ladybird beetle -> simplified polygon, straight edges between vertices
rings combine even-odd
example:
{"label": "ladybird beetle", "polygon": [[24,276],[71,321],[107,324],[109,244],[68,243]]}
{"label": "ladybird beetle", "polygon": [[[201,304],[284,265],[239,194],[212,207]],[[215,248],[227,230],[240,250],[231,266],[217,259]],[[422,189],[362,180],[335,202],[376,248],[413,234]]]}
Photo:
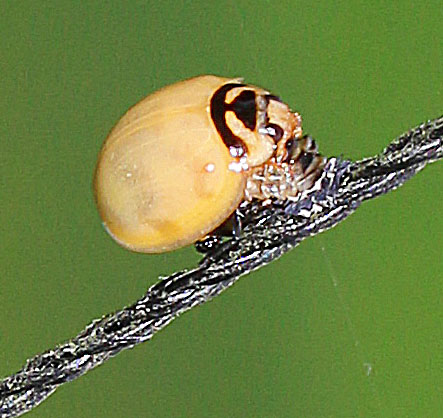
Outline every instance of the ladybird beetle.
{"label": "ladybird beetle", "polygon": [[244,200],[276,198],[284,199],[295,195],[306,186],[303,182],[311,184],[323,161],[316,152],[315,144],[302,138],[301,118],[276,96],[261,88],[243,83],[242,79],[234,79],[205,75],[176,83],[158,90],[135,105],[119,120],[106,139],[99,154],[94,179],[94,188],[97,207],[106,229],[116,242],[132,251],[148,253],[161,253],[194,243],[204,238],[227,221]]}

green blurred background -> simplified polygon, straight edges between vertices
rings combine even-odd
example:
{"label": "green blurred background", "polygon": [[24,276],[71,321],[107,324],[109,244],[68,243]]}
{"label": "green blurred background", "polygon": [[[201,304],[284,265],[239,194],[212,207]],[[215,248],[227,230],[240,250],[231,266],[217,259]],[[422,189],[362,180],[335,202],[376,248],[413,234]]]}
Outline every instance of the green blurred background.
{"label": "green blurred background", "polygon": [[[332,2],[244,0],[216,1],[184,1],[82,2],[70,0],[44,1],[2,1],[0,16],[0,142],[1,198],[0,377],[22,368],[26,359],[74,336],[92,320],[134,302],[161,276],[196,264],[200,258],[192,247],[162,255],[138,255],[119,248],[104,232],[94,206],[91,183],[97,152],[111,127],[128,107],[155,89],[178,80],[204,73],[244,77],[247,81],[270,89],[302,113],[305,131],[316,137],[322,153],[356,159],[378,153],[390,140],[419,123],[442,114],[442,1],[338,1]],[[215,300],[185,314],[145,344],[124,353],[72,383],[65,385],[28,416],[37,417],[435,417],[442,414],[443,348],[441,289],[442,277],[442,162],[427,168],[398,191],[363,205],[353,216],[333,230],[307,241],[278,261],[246,277]]]}

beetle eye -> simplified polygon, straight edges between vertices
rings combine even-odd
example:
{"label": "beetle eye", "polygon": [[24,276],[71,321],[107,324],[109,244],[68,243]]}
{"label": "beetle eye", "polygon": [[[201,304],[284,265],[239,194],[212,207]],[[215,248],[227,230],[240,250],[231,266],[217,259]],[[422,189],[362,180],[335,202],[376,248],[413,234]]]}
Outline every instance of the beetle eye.
{"label": "beetle eye", "polygon": [[283,130],[280,126],[276,124],[271,123],[267,125],[266,125],[262,131],[262,133],[264,133],[272,137],[275,142],[276,143],[281,140],[284,134]]}
{"label": "beetle eye", "polygon": [[289,158],[291,158],[293,153],[297,146],[297,144],[295,140],[294,139],[290,139],[285,143],[286,148]]}

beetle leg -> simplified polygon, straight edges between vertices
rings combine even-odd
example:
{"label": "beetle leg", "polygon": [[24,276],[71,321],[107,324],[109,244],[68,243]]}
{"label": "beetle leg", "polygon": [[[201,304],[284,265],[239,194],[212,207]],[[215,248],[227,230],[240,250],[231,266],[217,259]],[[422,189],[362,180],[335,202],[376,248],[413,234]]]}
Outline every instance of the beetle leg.
{"label": "beetle leg", "polygon": [[236,209],[223,223],[212,232],[211,231],[211,235],[215,235],[225,237],[239,237],[241,232],[241,219],[238,211]]}
{"label": "beetle leg", "polygon": [[219,247],[223,240],[224,239],[220,236],[214,235],[207,235],[207,236],[202,239],[203,240],[196,241],[194,245],[196,250],[200,253],[205,254],[209,253],[210,252]]}
{"label": "beetle leg", "polygon": [[223,238],[228,237],[239,237],[241,233],[241,218],[238,211],[236,209],[231,216],[218,227],[213,231],[201,240],[197,241],[195,245],[196,250],[201,253],[207,253],[212,251],[216,248],[223,242]]}

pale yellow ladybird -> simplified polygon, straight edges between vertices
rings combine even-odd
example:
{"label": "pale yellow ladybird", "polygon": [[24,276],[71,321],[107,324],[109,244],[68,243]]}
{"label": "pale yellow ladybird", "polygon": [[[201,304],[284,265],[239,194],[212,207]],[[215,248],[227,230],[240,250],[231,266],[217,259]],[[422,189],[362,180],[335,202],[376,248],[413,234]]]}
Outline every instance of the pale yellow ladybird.
{"label": "pale yellow ladybird", "polygon": [[205,237],[228,219],[245,197],[245,190],[249,173],[272,158],[276,162],[286,157],[286,142],[301,137],[301,123],[299,115],[292,112],[279,98],[260,88],[245,84],[241,80],[205,75],[186,80],[163,88],[143,99],[129,110],[114,127],[105,141],[99,155],[94,180],[96,203],[105,228],[117,243],[133,251],[149,253],[160,253],[191,244]]}

